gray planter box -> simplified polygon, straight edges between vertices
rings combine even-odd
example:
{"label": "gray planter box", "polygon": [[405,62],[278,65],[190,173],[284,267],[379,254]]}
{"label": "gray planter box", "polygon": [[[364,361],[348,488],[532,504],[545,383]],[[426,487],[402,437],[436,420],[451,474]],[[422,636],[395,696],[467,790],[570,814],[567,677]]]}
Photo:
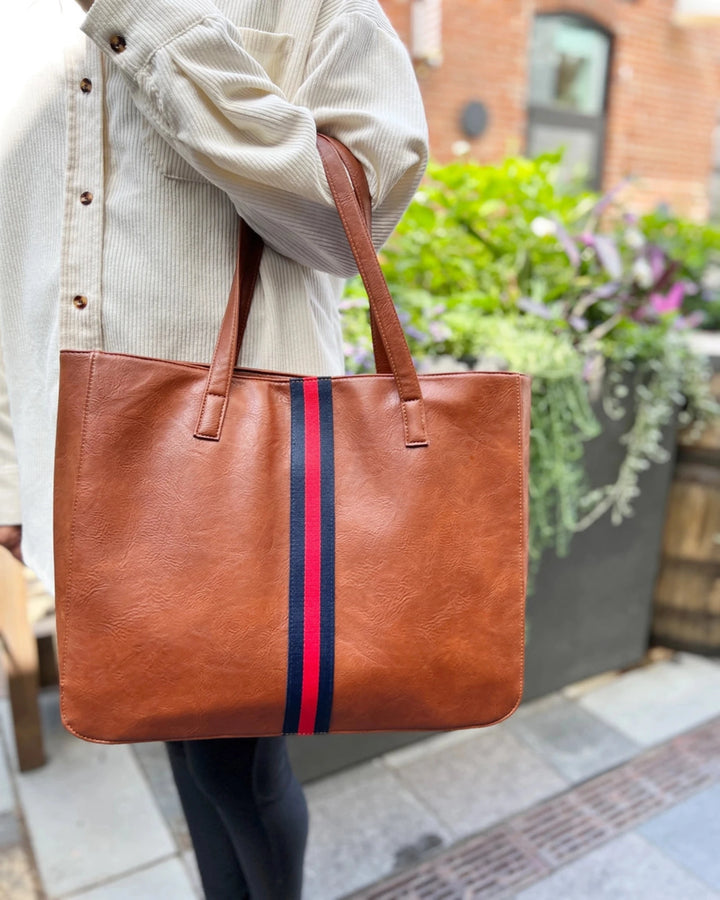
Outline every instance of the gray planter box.
{"label": "gray planter box", "polygon": [[[542,560],[533,595],[528,598],[527,611],[528,633],[524,696],[526,700],[541,696],[571,683],[609,670],[626,667],[639,662],[648,648],[654,585],[659,565],[666,504],[673,471],[672,458],[668,463],[652,465],[640,478],[640,495],[634,502],[635,516],[614,527],[608,514],[573,539],[569,555],[561,559],[549,552]],[[614,480],[625,454],[619,440],[630,424],[629,418],[614,422],[601,415],[604,427],[602,434],[586,445],[586,463],[591,483],[598,486]],[[674,424],[665,430],[665,447],[674,452],[676,429]]]}

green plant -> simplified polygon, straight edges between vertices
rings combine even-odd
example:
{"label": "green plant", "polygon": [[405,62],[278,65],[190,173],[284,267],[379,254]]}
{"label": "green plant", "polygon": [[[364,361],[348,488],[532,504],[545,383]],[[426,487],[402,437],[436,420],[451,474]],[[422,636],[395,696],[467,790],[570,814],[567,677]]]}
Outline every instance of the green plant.
{"label": "green plant", "polygon": [[686,284],[690,289],[684,297],[683,312],[690,315],[699,314],[699,327],[716,330],[720,328],[720,227],[716,224],[698,223],[689,221],[677,216],[664,206],[660,206],[656,210],[641,217],[637,222],[648,241],[669,259],[677,263],[679,276],[686,279]]}
{"label": "green plant", "polygon": [[[651,464],[665,460],[662,431],[680,410],[683,420],[701,424],[717,411],[709,395],[706,367],[690,350],[683,331],[700,317],[682,305],[701,292],[702,267],[695,257],[685,267],[643,231],[643,221],[619,208],[620,186],[604,198],[583,189],[565,190],[557,186],[559,154],[546,154],[534,160],[513,157],[494,167],[463,160],[429,167],[428,177],[380,258],[419,369],[451,367],[516,369],[533,375],[533,415],[531,437],[531,557],[536,565],[545,549],[566,553],[573,535],[608,512],[616,523],[631,515],[641,473]],[[584,444],[600,432],[599,410],[614,418],[630,412],[632,424],[622,439],[627,452],[615,482],[600,487],[589,486],[584,465]],[[371,369],[372,358],[364,290],[358,278],[348,283],[344,300],[347,365],[357,372]],[[690,227],[674,232],[690,235]]]}

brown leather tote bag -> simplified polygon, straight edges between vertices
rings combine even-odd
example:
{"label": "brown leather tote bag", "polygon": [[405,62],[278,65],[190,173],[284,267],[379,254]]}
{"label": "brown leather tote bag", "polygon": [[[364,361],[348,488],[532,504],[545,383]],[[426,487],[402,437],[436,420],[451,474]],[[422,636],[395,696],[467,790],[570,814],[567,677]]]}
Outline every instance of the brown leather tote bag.
{"label": "brown leather tote bag", "polygon": [[418,376],[369,235],[370,199],[362,168],[342,144],[321,136],[317,141],[335,201],[370,299],[377,374],[327,378],[305,377],[235,368],[263,248],[260,238],[242,224],[237,268],[211,366],[96,351],[62,351],[55,479],[56,588],[62,717],[67,729],[89,741],[120,742],[307,733],[447,729],[492,724],[511,714],[521,698],[523,666],[530,382],[524,374],[467,372]]}

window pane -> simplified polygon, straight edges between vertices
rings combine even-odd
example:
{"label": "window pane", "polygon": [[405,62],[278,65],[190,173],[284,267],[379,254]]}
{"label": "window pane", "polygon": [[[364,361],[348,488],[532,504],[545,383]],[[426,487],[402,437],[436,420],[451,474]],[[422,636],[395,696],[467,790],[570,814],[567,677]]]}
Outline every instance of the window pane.
{"label": "window pane", "polygon": [[533,122],[530,127],[528,152],[531,157],[548,150],[555,150],[562,146],[566,147],[560,170],[560,176],[563,181],[579,178],[588,183],[594,182],[597,172],[597,139],[591,131],[539,122]]}
{"label": "window pane", "polygon": [[591,115],[598,115],[603,111],[609,50],[609,39],[605,34],[570,16],[553,15],[535,17],[531,47],[530,102],[535,107],[565,110]]}
{"label": "window pane", "polygon": [[709,216],[712,222],[720,223],[720,171],[713,171],[711,174],[709,190]]}
{"label": "window pane", "polygon": [[712,164],[714,169],[720,169],[720,120],[713,130],[712,141]]}

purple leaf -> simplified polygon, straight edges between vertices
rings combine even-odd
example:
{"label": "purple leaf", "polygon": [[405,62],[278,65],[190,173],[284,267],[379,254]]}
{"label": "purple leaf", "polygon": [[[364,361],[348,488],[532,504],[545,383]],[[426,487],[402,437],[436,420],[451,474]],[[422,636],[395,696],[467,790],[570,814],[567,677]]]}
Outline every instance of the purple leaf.
{"label": "purple leaf", "polygon": [[575,331],[579,332],[583,332],[587,331],[588,325],[588,321],[585,317],[575,316],[571,315],[568,320],[570,325]]}
{"label": "purple leaf", "polygon": [[705,314],[700,311],[696,311],[686,316],[678,316],[672,323],[672,328],[676,330],[685,330],[699,327],[705,320]]}
{"label": "purple leaf", "polygon": [[614,200],[618,193],[622,191],[628,184],[632,180],[628,177],[623,179],[606,193],[597,203],[591,212],[596,216],[601,216]]}
{"label": "purple leaf", "polygon": [[518,308],[527,313],[534,314],[541,318],[548,320],[553,318],[553,313],[547,305],[533,300],[531,298],[523,297],[518,300]]}
{"label": "purple leaf", "polygon": [[412,325],[408,324],[404,329],[407,336],[412,338],[417,341],[422,342],[427,340],[428,335],[424,332]]}
{"label": "purple leaf", "polygon": [[428,328],[429,334],[432,340],[439,343],[439,342],[447,340],[451,337],[451,331],[446,324],[438,322],[430,322]]}
{"label": "purple leaf", "polygon": [[674,284],[667,293],[666,296],[667,300],[673,304],[676,309],[680,309],[684,300],[686,293],[686,283],[681,281]]}
{"label": "purple leaf", "polygon": [[650,264],[654,281],[657,282],[662,276],[666,268],[666,256],[663,250],[656,245],[650,245],[647,249],[647,257]]}
{"label": "purple leaf", "polygon": [[563,248],[572,266],[576,268],[580,265],[580,255],[574,240],[570,236],[560,222],[555,219],[556,229],[556,235],[559,242]]}
{"label": "purple leaf", "polygon": [[614,241],[610,238],[600,235],[595,235],[594,244],[598,258],[604,268],[613,279],[619,279],[622,275],[622,261]]}
{"label": "purple leaf", "polygon": [[610,281],[594,289],[594,294],[600,299],[606,299],[615,295],[620,288],[620,284],[615,281]]}
{"label": "purple leaf", "polygon": [[657,292],[651,294],[649,300],[650,306],[655,313],[660,314],[675,312],[679,310],[682,304],[685,294],[684,284],[681,282],[676,282],[665,295]]}
{"label": "purple leaf", "polygon": [[663,273],[654,286],[654,290],[657,292],[665,290],[674,283],[674,279],[676,274],[680,268],[680,262],[676,260],[669,260]]}

